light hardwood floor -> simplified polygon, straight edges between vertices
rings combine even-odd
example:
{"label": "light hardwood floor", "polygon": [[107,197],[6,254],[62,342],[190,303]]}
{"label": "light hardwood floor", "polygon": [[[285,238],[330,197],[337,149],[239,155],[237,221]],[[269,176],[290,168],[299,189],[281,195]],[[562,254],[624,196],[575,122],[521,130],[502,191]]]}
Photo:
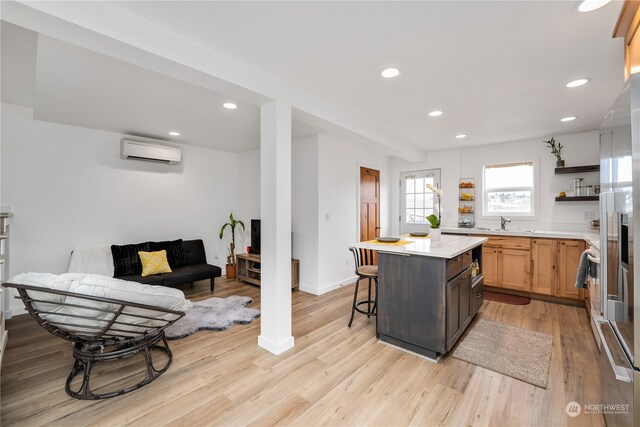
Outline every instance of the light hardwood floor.
{"label": "light hardwood floor", "polygon": [[[347,328],[353,286],[346,287],[322,296],[315,296],[298,291],[293,293],[293,330],[296,347],[277,357],[257,347],[260,320],[248,325],[237,325],[224,332],[201,332],[184,339],[171,342],[174,358],[172,367],[156,381],[131,394],[102,401],[77,401],[64,393],[64,382],[72,363],[70,343],[50,335],[26,315],[7,321],[10,337],[2,371],[2,426],[17,425],[113,426],[126,425],[154,426],[165,425],[193,426],[200,425],[379,425],[526,426],[603,425],[602,416],[580,414],[577,418],[570,418],[564,413],[567,402],[598,403],[597,348],[591,334],[584,309],[535,301],[523,307],[485,301],[479,317],[553,335],[553,348],[548,389],[542,389],[447,356],[436,364],[377,342],[374,336],[374,320],[358,314],[351,329]],[[259,307],[259,288],[221,279],[216,285],[215,296],[246,295],[255,299],[251,306]],[[128,376],[132,361],[124,361],[102,369],[104,383],[120,381]],[[190,298],[196,300],[210,297],[207,281],[184,289]]]}

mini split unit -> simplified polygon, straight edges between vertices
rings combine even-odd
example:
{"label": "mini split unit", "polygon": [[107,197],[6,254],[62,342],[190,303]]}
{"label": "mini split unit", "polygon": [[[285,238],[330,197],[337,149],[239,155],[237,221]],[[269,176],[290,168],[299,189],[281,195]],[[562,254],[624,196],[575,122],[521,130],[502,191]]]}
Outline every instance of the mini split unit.
{"label": "mini split unit", "polygon": [[120,157],[123,159],[128,159],[150,161],[169,164],[178,164],[181,160],[181,150],[178,148],[154,142],[149,142],[123,138],[121,141],[121,153]]}

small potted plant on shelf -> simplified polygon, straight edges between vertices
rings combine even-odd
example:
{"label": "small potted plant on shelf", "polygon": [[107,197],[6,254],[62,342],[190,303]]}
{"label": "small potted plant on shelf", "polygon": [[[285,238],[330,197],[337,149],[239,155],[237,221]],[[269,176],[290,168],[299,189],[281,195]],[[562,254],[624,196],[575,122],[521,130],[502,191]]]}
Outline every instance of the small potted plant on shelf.
{"label": "small potted plant on shelf", "polygon": [[436,195],[438,200],[436,210],[438,215],[432,214],[426,217],[430,224],[431,225],[430,230],[431,239],[434,241],[439,241],[441,234],[440,226],[441,222],[441,198],[444,192],[436,186],[430,184],[426,184],[426,187],[430,190]]}
{"label": "small potted plant on shelf", "polygon": [[219,235],[220,239],[222,239],[226,228],[230,226],[231,232],[231,240],[229,250],[227,257],[226,270],[226,275],[228,279],[235,279],[236,275],[236,267],[235,244],[235,230],[237,226],[241,226],[242,230],[245,231],[245,226],[242,220],[236,220],[231,212],[229,217],[230,221],[226,223],[221,227]]}
{"label": "small potted plant on shelf", "polygon": [[564,167],[565,163],[561,156],[561,152],[563,147],[560,143],[556,143],[555,139],[553,136],[551,139],[547,141],[542,141],[546,144],[547,144],[550,149],[552,154],[556,157],[556,167]]}

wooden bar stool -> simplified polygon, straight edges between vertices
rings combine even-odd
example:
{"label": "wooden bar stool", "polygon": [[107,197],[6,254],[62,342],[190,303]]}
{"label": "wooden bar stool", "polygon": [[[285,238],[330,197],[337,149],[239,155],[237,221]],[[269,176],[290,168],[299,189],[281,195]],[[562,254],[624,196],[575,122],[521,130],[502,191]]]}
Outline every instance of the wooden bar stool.
{"label": "wooden bar stool", "polygon": [[[354,317],[356,311],[365,315],[369,318],[372,316],[376,317],[376,337],[378,337],[377,320],[377,307],[378,285],[378,266],[374,264],[374,251],[369,249],[364,249],[349,247],[354,256],[355,264],[355,272],[358,277],[355,287],[350,321],[347,327],[351,327]],[[359,282],[363,279],[368,279],[368,292],[366,300],[358,301]],[[374,297],[372,300],[372,279],[375,284]],[[358,307],[362,305],[366,305],[366,309]]]}

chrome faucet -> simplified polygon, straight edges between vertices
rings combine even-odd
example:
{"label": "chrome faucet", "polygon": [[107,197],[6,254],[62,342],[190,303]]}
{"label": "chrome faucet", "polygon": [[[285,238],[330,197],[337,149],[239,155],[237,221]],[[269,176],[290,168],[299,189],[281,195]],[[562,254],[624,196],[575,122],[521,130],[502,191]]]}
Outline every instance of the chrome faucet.
{"label": "chrome faucet", "polygon": [[506,223],[510,223],[511,221],[512,220],[501,216],[500,215],[501,225],[501,230],[505,230],[506,229],[505,227]]}

